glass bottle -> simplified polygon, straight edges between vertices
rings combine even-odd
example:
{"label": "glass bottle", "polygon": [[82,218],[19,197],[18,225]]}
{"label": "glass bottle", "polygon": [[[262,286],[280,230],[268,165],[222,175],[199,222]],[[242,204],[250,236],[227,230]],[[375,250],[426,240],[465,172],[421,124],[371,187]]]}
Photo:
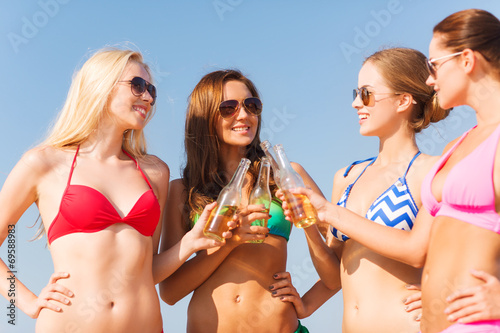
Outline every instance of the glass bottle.
{"label": "glass bottle", "polygon": [[269,160],[270,161],[273,173],[273,178],[276,185],[280,188],[281,188],[280,183],[280,174],[278,165],[271,151],[272,146],[270,142],[266,140],[260,143],[260,145]]}
{"label": "glass bottle", "polygon": [[223,241],[223,233],[229,230],[227,223],[232,219],[234,214],[239,206],[241,201],[242,192],[242,188],[246,173],[250,165],[250,159],[242,158],[237,169],[229,183],[223,188],[219,194],[217,201],[217,206],[212,211],[203,231],[206,236],[219,241]]}
{"label": "glass bottle", "polygon": [[292,214],[291,215],[294,225],[299,228],[305,228],[310,226],[317,221],[317,214],[315,209],[310,202],[309,198],[303,195],[290,193],[288,190],[299,187],[305,187],[304,183],[301,177],[292,167],[286,155],[282,144],[274,145],[274,150],[276,154],[281,176],[280,180],[281,188],[284,194],[285,199]]}
{"label": "glass bottle", "polygon": [[[269,159],[265,157],[261,158],[261,162],[258,179],[255,185],[250,194],[249,200],[249,204],[256,205],[264,205],[265,212],[268,214],[269,212],[272,198],[271,193],[269,187],[269,177],[271,165]],[[252,222],[251,225],[267,227],[267,219],[259,219]],[[248,241],[251,243],[261,243],[265,240],[258,240]]]}

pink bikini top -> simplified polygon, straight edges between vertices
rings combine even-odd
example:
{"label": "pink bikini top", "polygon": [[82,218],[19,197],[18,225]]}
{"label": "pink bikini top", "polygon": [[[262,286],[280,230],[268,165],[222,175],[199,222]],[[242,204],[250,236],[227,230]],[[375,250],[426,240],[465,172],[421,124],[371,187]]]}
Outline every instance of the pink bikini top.
{"label": "pink bikini top", "polygon": [[75,164],[79,149],[78,147],[72,164],[66,188],[63,194],[58,213],[52,222],[47,232],[48,240],[51,243],[58,238],[65,235],[78,232],[91,233],[100,231],[116,223],[124,223],[131,226],[144,236],[152,236],[159,221],[160,215],[160,206],[148,180],[140,168],[138,163],[128,153],[124,152],[128,157],[135,161],[137,167],[150,188],[140,196],[131,210],[127,215],[122,218],[108,199],[100,192],[93,188],[83,185],[74,185],[70,184]]}
{"label": "pink bikini top", "polygon": [[449,171],[442,189],[442,201],[438,203],[432,192],[431,185],[435,176],[448,160],[451,155],[472,129],[463,134],[454,146],[445,153],[429,172],[423,182],[421,192],[421,199],[424,206],[432,216],[448,216],[495,232],[500,234],[500,216],[495,209],[495,195],[493,181],[494,164],[498,142],[500,138],[500,126],[498,126],[492,134],[480,144],[468,155],[460,161]]}

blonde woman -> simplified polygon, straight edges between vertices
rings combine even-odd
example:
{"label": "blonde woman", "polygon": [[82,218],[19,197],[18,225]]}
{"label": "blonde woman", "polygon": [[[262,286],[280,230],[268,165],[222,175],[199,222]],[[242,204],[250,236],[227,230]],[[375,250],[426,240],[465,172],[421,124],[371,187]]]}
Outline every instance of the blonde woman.
{"label": "blonde woman", "polygon": [[[159,301],[154,284],[169,275],[196,250],[220,244],[203,237],[200,228],[194,229],[167,252],[153,258],[157,251],[164,205],[167,197],[169,169],[159,158],[147,154],[143,130],[151,117],[156,98],[156,89],[152,83],[151,74],[140,53],[129,50],[105,49],[95,53],[75,75],[66,102],[52,131],[43,144],[25,153],[9,175],[0,193],[0,242],[4,242],[9,230],[33,202],[37,204],[47,236],[55,272],[38,296],[17,280],[17,306],[32,318],[37,318],[36,332],[162,332],[162,323]],[[7,298],[8,280],[0,279],[0,292]],[[4,262],[0,260],[0,270],[4,277],[8,270]],[[213,206],[209,206],[202,219]]]}

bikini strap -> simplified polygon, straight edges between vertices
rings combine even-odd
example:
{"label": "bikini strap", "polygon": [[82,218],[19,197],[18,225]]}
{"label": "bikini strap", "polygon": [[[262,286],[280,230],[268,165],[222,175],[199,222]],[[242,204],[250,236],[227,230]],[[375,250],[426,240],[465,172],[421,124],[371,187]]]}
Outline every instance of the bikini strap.
{"label": "bikini strap", "polygon": [[140,167],[140,166],[136,159],[135,159],[126,151],[122,148],[122,151],[131,159],[135,162],[137,167],[150,188],[151,190],[152,188],[152,187],[148,179]]}
{"label": "bikini strap", "polygon": [[368,163],[350,186],[351,187],[353,186],[365,171],[369,166],[373,164],[376,159],[376,157],[372,157],[364,160],[354,162],[349,166],[344,174],[344,177],[346,177],[351,168],[355,165],[358,164],[368,161],[370,161],[372,162]]}
{"label": "bikini strap", "polygon": [[[346,169],[345,173],[344,173],[343,177],[346,177],[352,168],[356,165],[367,161],[371,161],[365,168],[361,174],[362,174],[367,167],[373,163],[376,158],[377,157],[372,157],[362,160],[356,161],[350,164]],[[359,179],[359,176],[358,177]]]}
{"label": "bikini strap", "polygon": [[73,161],[71,167],[67,183],[67,186],[69,186],[71,181],[72,177],[76,162],[76,159],[79,151],[80,145],[78,145],[75,153]]}
{"label": "bikini strap", "polygon": [[418,151],[414,156],[410,162],[408,166],[404,175],[404,178],[406,178],[406,176],[410,168],[415,160],[421,153],[421,151]]}

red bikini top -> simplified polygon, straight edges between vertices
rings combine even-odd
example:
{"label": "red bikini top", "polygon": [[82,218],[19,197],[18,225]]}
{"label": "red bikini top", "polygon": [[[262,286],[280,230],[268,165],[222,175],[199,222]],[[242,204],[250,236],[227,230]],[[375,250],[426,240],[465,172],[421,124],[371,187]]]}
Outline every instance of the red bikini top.
{"label": "red bikini top", "polygon": [[69,234],[78,232],[91,233],[101,231],[114,224],[119,223],[124,223],[131,226],[144,236],[152,236],[160,219],[160,206],[157,199],[147,178],[144,174],[136,160],[124,151],[125,154],[134,161],[150,189],[140,196],[131,210],[126,216],[122,218],[114,207],[104,195],[95,189],[84,185],[71,185],[70,183],[79,149],[78,147],[75,154],[71,168],[67,185],[62,197],[58,213],[52,222],[47,232],[49,244],[59,237]]}

